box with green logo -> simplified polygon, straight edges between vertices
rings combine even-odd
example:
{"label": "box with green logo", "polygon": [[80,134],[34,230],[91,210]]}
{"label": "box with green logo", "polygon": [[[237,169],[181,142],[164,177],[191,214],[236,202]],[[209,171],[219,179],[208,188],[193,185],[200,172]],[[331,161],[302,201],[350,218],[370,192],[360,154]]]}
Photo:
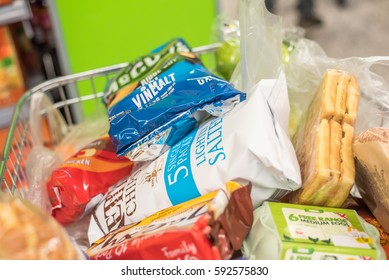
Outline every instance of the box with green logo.
{"label": "box with green logo", "polygon": [[300,260],[313,260],[374,259],[386,259],[384,251],[379,242],[379,234],[376,228],[363,220],[354,210],[348,209],[322,207],[271,202],[266,202],[254,211],[254,224],[243,246],[243,252],[248,259],[277,259]]}

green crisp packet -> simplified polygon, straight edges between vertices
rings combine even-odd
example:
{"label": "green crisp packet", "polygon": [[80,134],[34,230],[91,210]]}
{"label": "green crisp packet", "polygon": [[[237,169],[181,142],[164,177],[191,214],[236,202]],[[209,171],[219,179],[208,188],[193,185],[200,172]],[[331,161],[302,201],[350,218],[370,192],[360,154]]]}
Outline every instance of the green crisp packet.
{"label": "green crisp packet", "polygon": [[386,259],[384,251],[379,242],[379,233],[377,229],[365,221],[354,210],[348,209],[332,208],[271,202],[266,202],[254,211],[254,221],[252,229],[243,244],[242,251],[244,256],[248,259],[277,260],[340,260],[353,259],[357,260],[380,259]]}

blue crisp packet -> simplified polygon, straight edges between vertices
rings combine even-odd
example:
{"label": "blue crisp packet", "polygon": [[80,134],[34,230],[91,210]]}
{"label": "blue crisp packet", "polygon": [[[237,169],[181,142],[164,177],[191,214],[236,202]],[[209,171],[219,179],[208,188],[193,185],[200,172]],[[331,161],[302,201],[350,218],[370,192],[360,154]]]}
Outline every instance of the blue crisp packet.
{"label": "blue crisp packet", "polygon": [[197,126],[201,122],[210,116],[220,116],[231,110],[236,104],[246,99],[246,95],[236,89],[228,82],[210,73],[193,53],[181,52],[169,52],[162,56],[154,68],[157,72],[150,72],[134,86],[127,88],[131,92],[126,95],[122,92],[118,95],[119,101],[111,103],[108,109],[110,124],[109,134],[119,156],[125,156],[134,161],[142,161],[153,160],[166,151],[174,144],[180,140]]}
{"label": "blue crisp packet", "polygon": [[173,53],[179,53],[192,59],[194,62],[201,63],[199,59],[191,51],[191,49],[183,39],[179,38],[180,39],[174,39],[167,43],[155,49],[148,54],[137,59],[129,64],[116,74],[114,78],[108,83],[108,88],[105,92],[103,99],[103,101],[108,108],[117,103],[126,96],[128,95],[139,86],[144,84],[151,80],[163,71],[162,67],[169,67],[169,65],[160,65],[169,60],[165,57]]}

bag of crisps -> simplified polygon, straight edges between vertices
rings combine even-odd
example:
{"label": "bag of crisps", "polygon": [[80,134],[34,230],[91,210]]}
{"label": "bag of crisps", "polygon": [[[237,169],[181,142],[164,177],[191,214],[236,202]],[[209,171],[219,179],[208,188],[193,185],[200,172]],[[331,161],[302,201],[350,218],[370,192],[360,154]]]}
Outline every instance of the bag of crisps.
{"label": "bag of crisps", "polygon": [[128,175],[132,171],[134,164],[126,158],[118,157],[108,135],[106,135],[94,141],[66,160],[57,168],[52,172],[51,177],[47,185],[48,194],[52,209],[52,215],[61,223],[65,225],[75,221],[91,211],[100,200],[110,187]]}

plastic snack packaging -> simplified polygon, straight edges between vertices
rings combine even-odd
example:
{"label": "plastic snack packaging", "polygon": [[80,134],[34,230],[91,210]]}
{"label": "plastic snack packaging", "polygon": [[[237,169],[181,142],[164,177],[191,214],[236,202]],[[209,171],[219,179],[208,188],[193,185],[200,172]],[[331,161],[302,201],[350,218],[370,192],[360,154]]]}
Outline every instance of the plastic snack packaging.
{"label": "plastic snack packaging", "polygon": [[305,120],[299,128],[293,139],[298,160],[300,165],[302,178],[302,188],[289,195],[286,201],[298,204],[316,205],[334,207],[340,207],[349,194],[355,180],[355,171],[352,144],[354,133],[354,126],[358,110],[359,92],[359,86],[355,77],[343,71],[330,69],[326,73],[322,82],[308,109]]}
{"label": "plastic snack packaging", "polygon": [[152,259],[171,260],[230,259],[234,252],[240,249],[243,241],[252,225],[253,211],[250,195],[251,186],[247,183],[230,182],[226,183],[224,188],[194,199],[160,211],[148,217],[137,223],[122,227],[108,234],[95,242],[87,251],[91,259]]}
{"label": "plastic snack packaging", "polygon": [[243,255],[249,259],[258,259],[275,260],[279,259],[294,260],[341,260],[352,259],[357,260],[386,259],[386,255],[380,243],[380,236],[378,230],[359,216],[355,210],[349,209],[333,208],[272,202],[264,202],[262,206],[254,210],[254,221],[253,226],[242,247]]}
{"label": "plastic snack packaging", "polygon": [[60,260],[58,259],[68,260],[85,259],[85,255],[81,251],[71,240],[62,226],[51,216],[27,201],[18,197],[11,196],[0,192],[0,259],[9,260]]}
{"label": "plastic snack packaging", "polygon": [[186,55],[190,58],[199,63],[200,63],[195,54],[191,53],[191,48],[184,40],[179,38],[180,39],[174,39],[160,46],[152,51],[148,54],[140,57],[121,70],[107,85],[107,89],[104,94],[103,99],[104,104],[109,108],[117,103],[130,94],[136,89],[152,79],[163,71],[160,61],[168,56],[172,54],[179,53]]}
{"label": "plastic snack packaging", "polygon": [[367,206],[385,230],[389,233],[389,146],[389,129],[382,127],[374,127],[366,130],[356,135],[353,144],[353,149],[355,158],[356,174],[356,182],[357,188]]}
{"label": "plastic snack packaging", "polygon": [[281,75],[279,79],[263,80],[251,91],[251,98],[237,105],[235,109],[222,117],[210,119],[202,124],[163,154],[155,160],[138,166],[131,175],[110,189],[92,214],[88,235],[91,243],[110,232],[122,226],[131,224],[142,220],[158,211],[184,202],[216,190],[223,186],[227,181],[239,179],[250,181],[252,185],[251,199],[254,207],[258,207],[264,200],[272,198],[277,199],[288,192],[298,189],[301,183],[300,172],[295,152],[288,136],[274,117],[265,96],[271,96],[275,98],[283,93],[285,79]]}
{"label": "plastic snack packaging", "polygon": [[66,160],[51,173],[51,177],[47,185],[47,191],[51,206],[51,213],[61,224],[66,225],[79,219],[84,215],[91,212],[111,186],[115,184],[130,174],[135,164],[124,157],[120,158],[116,154],[108,134],[94,141]]}
{"label": "plastic snack packaging", "polygon": [[160,47],[156,50],[132,63],[115,77],[111,82],[105,97],[108,107],[108,112],[110,124],[109,134],[118,155],[125,156],[134,161],[146,161],[155,159],[190,132],[201,122],[210,116],[220,116],[231,110],[235,105],[246,98],[245,93],[238,91],[228,82],[210,73],[182,39],[176,39]]}

